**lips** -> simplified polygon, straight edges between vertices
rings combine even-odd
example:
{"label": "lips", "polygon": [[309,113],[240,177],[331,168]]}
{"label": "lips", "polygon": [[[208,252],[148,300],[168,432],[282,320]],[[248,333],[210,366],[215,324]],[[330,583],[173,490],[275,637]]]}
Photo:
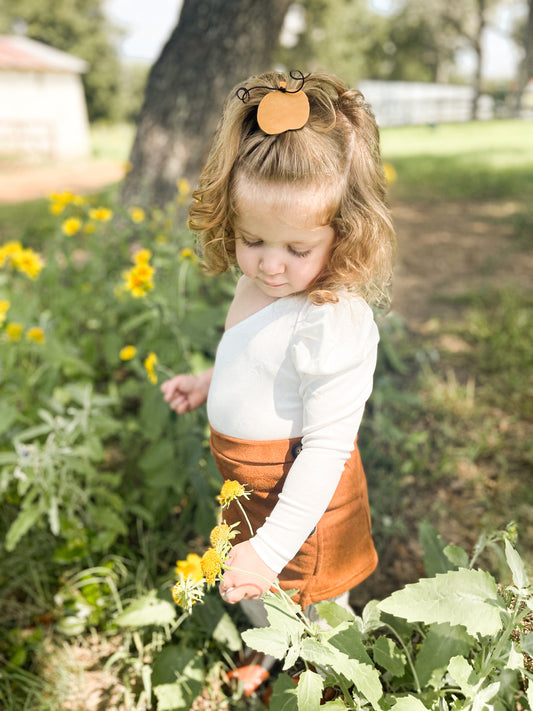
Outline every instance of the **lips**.
{"label": "lips", "polygon": [[278,288],[286,285],[284,284],[286,283],[276,284],[278,283],[273,283],[263,280],[263,284],[268,287],[274,288]]}

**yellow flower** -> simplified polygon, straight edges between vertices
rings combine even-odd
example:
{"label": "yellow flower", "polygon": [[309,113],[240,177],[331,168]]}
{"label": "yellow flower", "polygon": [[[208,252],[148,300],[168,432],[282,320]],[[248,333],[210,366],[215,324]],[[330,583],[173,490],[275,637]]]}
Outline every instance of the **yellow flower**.
{"label": "yellow flower", "polygon": [[54,215],[59,215],[65,208],[65,204],[60,202],[55,202],[51,204],[50,203],[49,209],[50,213]]}
{"label": "yellow flower", "polygon": [[9,301],[7,300],[0,300],[0,325],[3,324],[6,318],[7,311],[8,311],[11,305]]}
{"label": "yellow flower", "polygon": [[87,200],[83,197],[78,195],[74,195],[72,199],[72,203],[77,206],[82,206],[86,204]]}
{"label": "yellow flower", "polygon": [[225,480],[220,493],[217,497],[219,504],[224,508],[228,506],[235,498],[242,496],[246,496],[246,492],[244,486],[237,481],[233,480]]}
{"label": "yellow flower", "polygon": [[12,260],[14,265],[17,270],[25,274],[32,279],[36,279],[44,265],[44,263],[40,255],[30,248],[21,250],[13,256]]}
{"label": "yellow flower", "polygon": [[190,578],[186,578],[178,581],[171,590],[172,597],[175,603],[186,610],[190,613],[192,612],[192,606],[203,599],[204,591],[204,583],[202,578],[198,581],[194,581]]}
{"label": "yellow flower", "polygon": [[155,372],[155,367],[157,363],[157,357],[154,352],[150,352],[144,362],[144,366],[146,370],[149,379],[152,384],[157,384],[158,380],[157,376]]}
{"label": "yellow flower", "polygon": [[205,579],[208,584],[213,584],[218,576],[221,574],[222,565],[223,561],[218,551],[213,548],[209,548],[204,554],[201,559],[200,563]]}
{"label": "yellow flower", "polygon": [[30,340],[32,340],[40,344],[44,344],[45,340],[45,335],[43,329],[39,327],[31,327],[26,333],[26,337]]}
{"label": "yellow flower", "polygon": [[97,208],[93,208],[89,210],[89,217],[93,220],[107,222],[113,217],[113,213],[111,209],[103,207],[99,207]]}
{"label": "yellow flower", "polygon": [[22,324],[16,322],[12,322],[6,325],[6,331],[9,341],[16,342],[20,341],[23,332],[23,328]]}
{"label": "yellow flower", "polygon": [[167,235],[161,233],[156,236],[156,243],[159,244],[163,244],[163,245],[168,243],[168,239]]}
{"label": "yellow flower", "polygon": [[223,523],[214,527],[210,534],[210,542],[212,546],[220,552],[226,551],[229,546],[229,541],[236,536],[236,532],[227,523],[223,522]]}
{"label": "yellow flower", "polygon": [[0,249],[0,267],[5,264],[10,264],[15,256],[19,254],[23,249],[22,244],[18,241],[11,241],[4,244]]}
{"label": "yellow flower", "polygon": [[152,279],[155,269],[147,264],[141,263],[136,265],[128,271],[124,272],[123,276],[126,282],[126,289],[136,298],[145,297],[148,291],[152,290],[154,285]]}
{"label": "yellow flower", "polygon": [[184,579],[192,579],[195,583],[201,580],[203,576],[201,565],[201,559],[199,555],[192,553],[187,555],[186,560],[178,560],[176,563],[175,572],[177,576],[183,576]]}
{"label": "yellow flower", "polygon": [[190,184],[187,178],[180,178],[177,182],[177,186],[178,192],[180,196],[187,196],[190,192]]}
{"label": "yellow flower", "polygon": [[72,236],[80,230],[82,223],[80,219],[75,217],[72,217],[65,220],[62,224],[62,232],[67,236]]}
{"label": "yellow flower", "polygon": [[119,356],[122,361],[128,361],[135,357],[137,351],[134,345],[128,345],[120,349]]}
{"label": "yellow flower", "polygon": [[144,221],[146,216],[145,212],[142,208],[138,207],[131,207],[128,211],[131,218],[134,223],[140,223]]}
{"label": "yellow flower", "polygon": [[133,260],[135,264],[139,265],[140,264],[147,264],[152,256],[152,252],[148,249],[141,249],[133,255]]}
{"label": "yellow flower", "polygon": [[397,181],[397,173],[393,165],[389,163],[384,163],[383,166],[384,171],[386,180],[388,184],[391,184]]}
{"label": "yellow flower", "polygon": [[181,250],[180,255],[181,259],[185,260],[186,259],[191,259],[189,260],[194,261],[196,260],[196,256],[194,252],[189,248],[185,248]]}

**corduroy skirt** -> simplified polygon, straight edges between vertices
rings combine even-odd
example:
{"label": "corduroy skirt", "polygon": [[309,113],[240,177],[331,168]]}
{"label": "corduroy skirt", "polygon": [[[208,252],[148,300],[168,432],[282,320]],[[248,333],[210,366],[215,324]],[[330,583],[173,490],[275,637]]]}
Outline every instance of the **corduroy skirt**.
{"label": "corduroy skirt", "polygon": [[[311,603],[333,598],[357,585],[373,572],[378,560],[371,534],[371,524],[366,479],[356,442],[354,449],[345,465],[341,478],[330,504],[313,531],[295,556],[280,573],[279,578],[281,589],[298,591],[292,598],[304,608]],[[254,532],[261,526],[276,504],[288,472],[301,448],[300,439],[253,441],[231,438],[211,430],[210,446],[218,469],[224,480],[235,480],[252,491],[249,498],[239,500],[246,512]],[[235,500],[224,513],[224,520],[229,524],[240,522],[238,535],[233,542],[239,544],[252,536]]]}

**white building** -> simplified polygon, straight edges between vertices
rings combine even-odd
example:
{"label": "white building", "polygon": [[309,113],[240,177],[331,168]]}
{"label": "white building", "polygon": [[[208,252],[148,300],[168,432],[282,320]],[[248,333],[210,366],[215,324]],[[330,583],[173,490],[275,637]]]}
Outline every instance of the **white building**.
{"label": "white building", "polygon": [[90,66],[85,61],[26,37],[0,35],[0,154],[12,156],[37,156],[60,160],[86,156],[90,151],[89,127],[84,93],[80,75]]}

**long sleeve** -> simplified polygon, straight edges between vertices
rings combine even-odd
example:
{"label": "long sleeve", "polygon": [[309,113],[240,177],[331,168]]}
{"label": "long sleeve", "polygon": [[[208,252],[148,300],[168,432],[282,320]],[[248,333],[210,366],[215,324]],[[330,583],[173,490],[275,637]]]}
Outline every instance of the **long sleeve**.
{"label": "long sleeve", "polygon": [[296,328],[290,350],[292,360],[299,378],[299,392],[303,405],[302,450],[289,471],[278,501],[271,514],[251,540],[253,547],[267,565],[278,572],[294,557],[329,505],[354,445],[366,402],[371,393],[379,336],[370,309],[362,300],[347,296],[340,298],[340,303],[306,307]]}

